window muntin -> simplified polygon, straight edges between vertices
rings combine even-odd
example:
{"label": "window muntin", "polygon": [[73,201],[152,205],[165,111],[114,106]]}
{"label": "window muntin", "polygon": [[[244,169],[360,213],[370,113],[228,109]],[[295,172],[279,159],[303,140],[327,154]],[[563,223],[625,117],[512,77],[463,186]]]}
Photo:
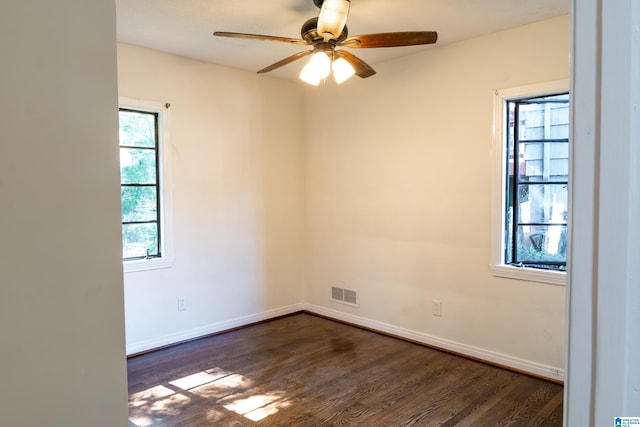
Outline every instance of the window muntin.
{"label": "window muntin", "polygon": [[124,261],[157,258],[162,257],[161,232],[161,208],[159,127],[159,113],[129,108],[120,108],[119,113],[120,135],[120,159],[121,181],[123,257]]}
{"label": "window muntin", "polygon": [[507,141],[506,152],[507,160],[505,201],[504,264],[556,270],[566,270],[566,241],[568,202],[569,93],[562,93],[554,95],[514,99],[506,101],[506,133]]}

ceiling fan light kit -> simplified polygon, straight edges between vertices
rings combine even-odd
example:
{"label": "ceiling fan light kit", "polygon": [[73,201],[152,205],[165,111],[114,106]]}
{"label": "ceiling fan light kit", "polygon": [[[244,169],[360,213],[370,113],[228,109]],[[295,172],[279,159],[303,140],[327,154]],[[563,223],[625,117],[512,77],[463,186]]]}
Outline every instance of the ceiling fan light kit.
{"label": "ceiling fan light kit", "polygon": [[333,75],[335,80],[339,84],[345,81],[355,74],[355,70],[344,58],[340,57],[341,58],[336,59],[332,64]]}
{"label": "ceiling fan light kit", "polygon": [[329,56],[333,53],[320,50],[313,54],[311,59],[302,70],[300,74],[300,79],[309,84],[316,86],[333,72],[333,76],[338,84],[342,83],[355,74],[355,70],[351,64],[341,57],[334,59]]}
{"label": "ceiling fan light kit", "polygon": [[302,26],[300,39],[254,34],[226,32],[214,32],[215,36],[272,41],[297,45],[304,45],[313,46],[312,50],[299,52],[262,69],[257,73],[265,73],[281,67],[309,55],[313,55],[300,74],[301,80],[316,86],[332,72],[337,83],[342,83],[354,74],[362,78],[367,78],[377,73],[368,63],[346,50],[337,50],[336,47],[359,48],[374,48],[412,46],[431,44],[437,42],[437,33],[433,31],[422,31],[379,33],[348,37],[348,29],[346,24],[351,2],[350,0],[313,0],[314,4],[320,8],[319,17],[307,20]]}
{"label": "ceiling fan light kit", "polygon": [[319,85],[320,81],[326,78],[331,73],[331,60],[327,54],[323,51],[317,51],[311,58],[302,70],[300,74],[300,78],[307,83],[315,86]]}

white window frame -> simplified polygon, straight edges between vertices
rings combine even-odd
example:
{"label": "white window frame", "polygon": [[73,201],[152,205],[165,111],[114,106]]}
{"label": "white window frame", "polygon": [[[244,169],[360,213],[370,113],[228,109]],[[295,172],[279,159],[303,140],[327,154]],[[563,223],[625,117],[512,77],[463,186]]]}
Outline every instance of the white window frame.
{"label": "white window frame", "polygon": [[[544,270],[527,267],[520,267],[504,264],[505,238],[506,169],[507,165],[506,152],[507,148],[507,130],[505,125],[507,116],[507,101],[537,96],[551,95],[564,92],[569,92],[569,79],[523,86],[512,88],[496,90],[494,96],[494,118],[492,155],[494,167],[492,211],[492,250],[491,271],[493,276],[561,286],[566,286],[566,272]],[[569,177],[569,186],[572,186]]]}
{"label": "white window frame", "polygon": [[160,102],[143,100],[133,98],[119,97],[119,107],[149,112],[158,113],[158,140],[159,160],[160,194],[160,234],[162,238],[160,242],[160,257],[148,259],[123,260],[123,267],[124,273],[128,273],[173,267],[173,219],[171,165],[170,157],[171,153],[170,131],[170,113],[169,104]]}

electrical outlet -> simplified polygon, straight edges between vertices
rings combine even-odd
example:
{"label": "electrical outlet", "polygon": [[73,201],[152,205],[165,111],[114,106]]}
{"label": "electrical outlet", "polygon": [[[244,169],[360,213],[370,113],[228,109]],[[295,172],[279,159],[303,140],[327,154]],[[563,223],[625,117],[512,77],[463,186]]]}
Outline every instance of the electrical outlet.
{"label": "electrical outlet", "polygon": [[185,311],[186,309],[186,301],[184,297],[178,297],[177,302],[178,305],[177,306],[178,311]]}
{"label": "electrical outlet", "polygon": [[442,315],[442,304],[440,300],[434,300],[436,299],[432,300],[432,315],[434,316],[441,317]]}

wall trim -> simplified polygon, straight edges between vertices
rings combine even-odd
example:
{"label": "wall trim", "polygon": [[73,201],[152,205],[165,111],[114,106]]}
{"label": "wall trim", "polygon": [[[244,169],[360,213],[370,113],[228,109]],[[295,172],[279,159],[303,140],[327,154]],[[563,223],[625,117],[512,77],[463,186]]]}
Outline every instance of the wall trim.
{"label": "wall trim", "polygon": [[305,313],[329,319],[433,348],[474,360],[557,383],[564,383],[565,373],[564,369],[542,364],[476,347],[384,323],[311,304],[297,304],[256,314],[228,320],[180,332],[176,334],[168,335],[127,345],[127,357],[130,358],[194,340],[227,332],[299,313]]}
{"label": "wall trim", "polygon": [[564,383],[565,369],[551,366],[499,353],[453,341],[387,324],[369,319],[314,305],[304,304],[304,311],[310,314],[314,314],[357,326],[377,332],[389,335],[479,361],[514,371],[545,379],[557,383]]}
{"label": "wall trim", "polygon": [[520,99],[532,96],[544,96],[562,93],[570,92],[570,83],[568,79],[552,81],[496,90],[494,94],[494,103],[493,107],[494,115],[493,137],[491,153],[493,166],[491,218],[491,264],[490,268],[492,276],[562,286],[566,286],[566,272],[555,271],[506,265],[504,261],[505,243],[504,234],[505,230],[506,176],[505,172],[507,165],[506,161],[507,135],[504,128],[507,117],[506,101]]}
{"label": "wall trim", "polygon": [[240,317],[207,325],[147,340],[127,344],[126,349],[126,354],[129,358],[179,344],[208,336],[230,331],[241,327],[245,327],[280,317],[302,312],[304,308],[302,304],[296,304],[289,306],[275,309],[252,315]]}

